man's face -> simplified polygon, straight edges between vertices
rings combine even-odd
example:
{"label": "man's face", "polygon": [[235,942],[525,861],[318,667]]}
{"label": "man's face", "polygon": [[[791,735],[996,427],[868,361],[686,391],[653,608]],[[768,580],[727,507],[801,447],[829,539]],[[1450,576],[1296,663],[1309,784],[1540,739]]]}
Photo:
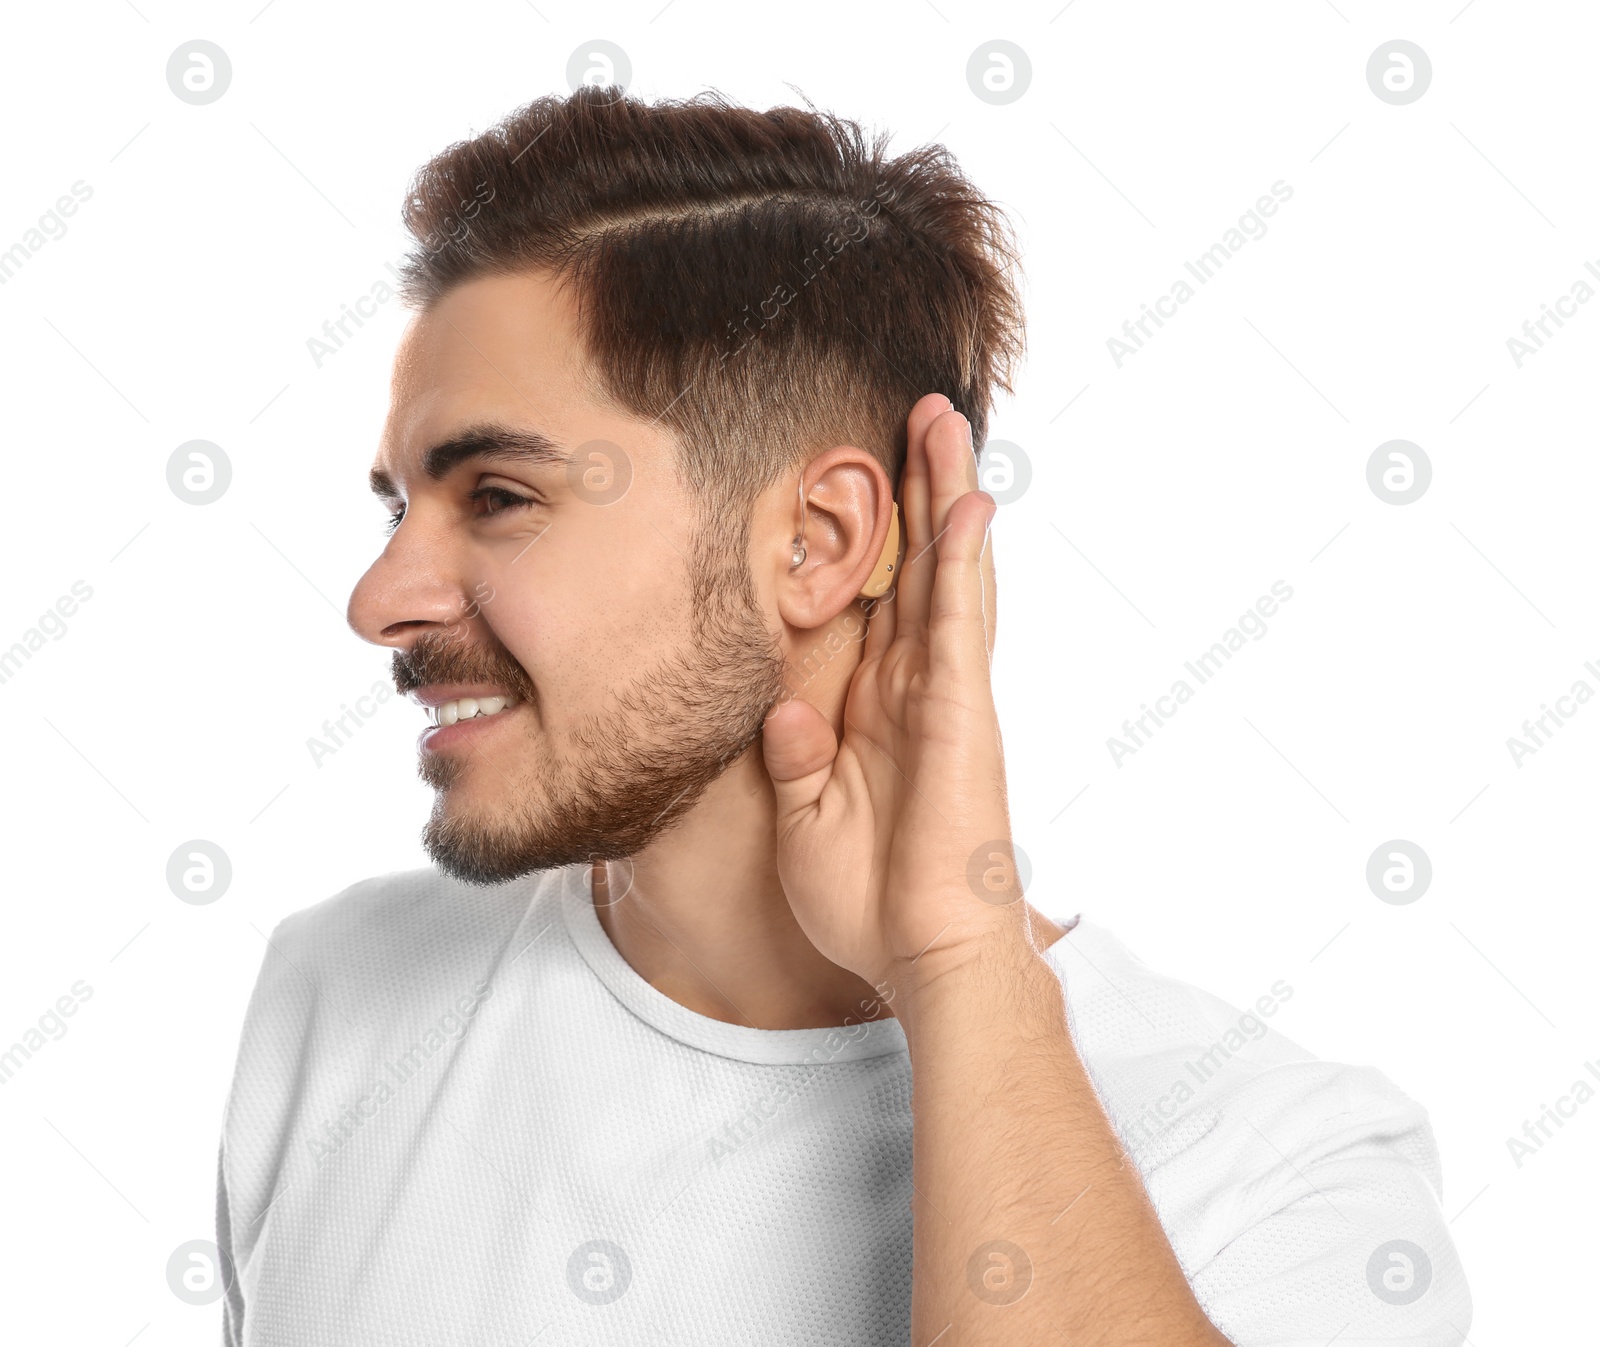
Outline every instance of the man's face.
{"label": "man's face", "polygon": [[695,542],[699,505],[680,483],[671,434],[610,406],[597,395],[579,340],[572,299],[544,275],[476,279],[455,287],[412,322],[396,357],[390,408],[374,470],[375,491],[403,519],[349,600],[349,622],[364,639],[393,648],[396,686],[455,723],[427,729],[419,740],[420,774],[437,792],[423,842],[442,870],[485,884],[580,860],[633,856],[687,809],[759,732],[764,713],[783,689],[783,655],[756,602],[745,555],[705,553]]}

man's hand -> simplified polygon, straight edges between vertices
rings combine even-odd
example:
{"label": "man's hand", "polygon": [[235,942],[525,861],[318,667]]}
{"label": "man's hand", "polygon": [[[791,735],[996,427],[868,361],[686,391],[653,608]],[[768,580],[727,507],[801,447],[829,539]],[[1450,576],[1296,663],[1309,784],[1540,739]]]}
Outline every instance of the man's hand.
{"label": "man's hand", "polygon": [[1062,985],[1039,949],[1057,935],[1022,899],[1012,858],[1000,739],[988,674],[994,629],[994,572],[986,537],[995,502],[979,490],[968,425],[943,397],[928,395],[911,412],[902,492],[908,551],[894,602],[877,605],[846,703],[842,736],[809,704],[793,698],[769,714],[764,756],[776,789],[778,872],[802,930],[827,957],[875,984],[905,1030],[913,1067],[913,1347],[1061,1342],[1143,1347],[1227,1347],[1196,1301],[1140,1179],[1108,1122],[1067,1026]]}
{"label": "man's hand", "polygon": [[1000,733],[988,676],[995,629],[995,580],[987,529],[996,505],[979,487],[969,424],[942,395],[929,394],[915,404],[908,421],[908,448],[902,483],[905,562],[892,595],[873,603],[862,657],[846,698],[842,737],[812,705],[796,697],[779,704],[766,719],[763,752],[777,797],[777,859],[780,878],[803,932],[828,958],[882,988],[928,980],[974,956],[992,938],[1026,940],[1011,847]]}

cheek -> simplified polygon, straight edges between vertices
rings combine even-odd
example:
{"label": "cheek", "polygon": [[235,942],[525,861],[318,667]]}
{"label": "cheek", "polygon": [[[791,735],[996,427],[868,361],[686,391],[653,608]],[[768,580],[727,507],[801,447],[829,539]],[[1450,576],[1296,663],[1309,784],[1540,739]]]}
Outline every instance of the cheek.
{"label": "cheek", "polygon": [[483,600],[481,613],[499,640],[547,696],[584,705],[595,703],[603,692],[680,657],[693,634],[692,609],[683,567],[674,555],[671,566],[660,559],[602,550],[587,562],[551,553],[532,564],[538,545],[488,582],[494,597]]}

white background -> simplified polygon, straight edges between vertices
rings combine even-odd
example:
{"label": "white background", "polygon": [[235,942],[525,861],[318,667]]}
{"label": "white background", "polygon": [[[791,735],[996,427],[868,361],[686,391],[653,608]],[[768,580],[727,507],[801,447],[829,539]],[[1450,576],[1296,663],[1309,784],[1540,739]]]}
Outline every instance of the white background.
{"label": "white background", "polygon": [[[1594,145],[1600,27],[1589,5],[1329,0],[1220,5],[928,3],[761,8],[704,0],[585,6],[493,0],[449,6],[104,2],[11,8],[0,70],[7,134],[0,250],[11,247],[80,179],[93,196],[0,287],[7,497],[0,649],[81,579],[94,596],[3,686],[8,889],[0,957],[0,1049],[22,1035],[79,979],[94,995],[0,1090],[7,1338],[98,1344],[214,1342],[221,1310],[183,1305],[165,1284],[170,1252],[212,1232],[215,1149],[242,1013],[274,923],[362,877],[427,863],[416,838],[431,798],[413,773],[420,712],[395,699],[319,767],[306,741],[389,670],[343,623],[348,591],[382,545],[382,515],[365,488],[403,312],[393,301],[317,369],[306,343],[401,255],[400,197],[418,163],[540,93],[565,89],[568,55],[597,36],[622,46],[645,98],[718,88],[756,107],[811,100],[894,132],[901,149],[936,138],[1013,214],[1026,252],[1031,358],[990,430],[1028,455],[1033,484],[995,523],[1002,598],[997,670],[1016,836],[1033,861],[1032,899],[1051,913],[1090,913],[1154,965],[1246,1006],[1282,978],[1295,990],[1275,1025],[1318,1056],[1376,1065],[1429,1109],[1444,1161],[1444,1205],[1476,1299],[1473,1344],[1556,1342],[1590,1331],[1600,1099],[1588,1103],[1519,1168],[1506,1142],[1600,1061],[1593,827],[1600,704],[1590,703],[1519,767],[1505,741],[1600,659],[1594,604],[1596,302],[1517,368],[1506,340],[1600,262]],[[1148,745],[1117,765],[1105,743],[1279,579],[1295,597]],[[1280,179],[1294,190],[1268,226],[1120,369],[1105,344]],[[225,97],[193,107],[168,91],[167,57],[195,37],[220,44],[234,68]],[[1369,854],[1396,837],[1425,849],[1435,876],[1418,902],[1380,903],[1364,878]],[[191,438],[223,446],[234,478],[219,502],[197,508],[167,488],[168,456]],[[1422,99],[1394,107],[1367,87],[1368,55],[1395,37],[1424,47],[1434,74]],[[199,837],[231,857],[232,886],[210,906],[180,903],[165,881],[169,855]],[[1368,488],[1368,456],[1395,437],[1423,446],[1434,476],[1421,500],[1396,507]],[[1025,96],[993,107],[966,86],[968,56],[995,37],[1019,44],[1033,65]]]}

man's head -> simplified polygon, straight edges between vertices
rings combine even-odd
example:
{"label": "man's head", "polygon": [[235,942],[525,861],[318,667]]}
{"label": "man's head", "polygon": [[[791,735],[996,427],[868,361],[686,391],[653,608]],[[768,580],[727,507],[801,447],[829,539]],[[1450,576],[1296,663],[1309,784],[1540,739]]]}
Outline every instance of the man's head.
{"label": "man's head", "polygon": [[[633,856],[682,815],[758,738],[764,713],[785,690],[795,658],[840,621],[860,623],[854,599],[883,544],[911,406],[923,392],[944,392],[981,438],[994,387],[1006,386],[1022,338],[1005,222],[936,146],[891,159],[851,123],[796,108],[757,113],[710,98],[652,106],[587,88],[567,99],[542,98],[476,139],[452,147],[420,170],[404,211],[417,245],[404,270],[407,298],[418,310],[397,355],[390,408],[372,484],[401,522],[350,600],[350,622],[366,639],[393,647],[396,685],[432,701],[477,693],[507,699],[500,712],[426,735],[419,769],[438,794],[423,840],[442,869],[485,883],[572,861]],[[791,539],[800,516],[798,484],[806,497],[807,563],[791,566]]]}

